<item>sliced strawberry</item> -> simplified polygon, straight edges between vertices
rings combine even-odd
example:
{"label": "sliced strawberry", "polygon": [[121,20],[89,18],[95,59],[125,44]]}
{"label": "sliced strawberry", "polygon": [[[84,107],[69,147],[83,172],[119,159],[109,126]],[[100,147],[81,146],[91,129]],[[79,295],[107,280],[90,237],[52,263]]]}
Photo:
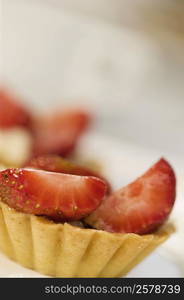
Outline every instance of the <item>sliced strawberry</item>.
{"label": "sliced strawberry", "polygon": [[167,219],[171,211],[175,201],[175,175],[173,170],[166,160],[161,159],[142,176],[132,183],[112,194],[104,200],[99,208],[86,219],[86,222],[98,229],[114,232],[125,233],[125,232],[143,234],[153,231]]}
{"label": "sliced strawberry", "polygon": [[108,181],[102,176],[98,174],[90,169],[86,168],[86,167],[75,164],[59,156],[55,155],[42,155],[44,156],[39,156],[31,159],[26,165],[26,167],[30,167],[34,168],[48,171],[75,175],[86,176],[90,176],[97,177],[101,179],[106,182],[107,186],[107,190],[108,194],[111,191],[111,187]]}
{"label": "sliced strawberry", "polygon": [[2,89],[0,89],[0,128],[9,128],[17,126],[30,127],[31,121],[31,119],[30,115],[26,109],[21,105],[17,99],[16,99],[6,91]]}
{"label": "sliced strawberry", "polygon": [[27,169],[7,169],[7,170],[0,172],[0,199],[11,207],[21,212],[39,215],[44,215],[58,221],[71,221],[78,220],[89,214],[97,208],[101,202],[106,191],[106,186],[104,182],[98,178],[81,176],[69,175],[39,170]]}
{"label": "sliced strawberry", "polygon": [[78,110],[70,110],[72,111],[62,112],[63,113],[58,112],[54,114],[47,116],[42,116],[38,118],[35,122],[35,141],[34,152],[35,156],[39,155],[48,154],[55,154],[66,155],[73,151],[77,143],[79,138],[88,126],[90,118],[86,112]]}

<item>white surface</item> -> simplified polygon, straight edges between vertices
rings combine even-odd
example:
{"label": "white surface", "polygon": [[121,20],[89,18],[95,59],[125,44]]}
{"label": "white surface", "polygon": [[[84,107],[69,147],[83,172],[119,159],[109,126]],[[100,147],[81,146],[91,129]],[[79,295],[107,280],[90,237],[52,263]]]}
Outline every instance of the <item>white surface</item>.
{"label": "white surface", "polygon": [[[113,181],[116,188],[133,179],[148,167],[161,156],[167,157],[176,169],[178,180],[178,199],[172,217],[176,223],[178,231],[169,241],[132,273],[139,277],[144,276],[175,276],[184,275],[184,227],[183,223],[184,203],[183,197],[184,189],[184,144],[182,139],[183,135],[184,121],[183,115],[184,107],[184,92],[183,85],[184,71],[183,40],[169,32],[159,35],[142,31],[134,31],[116,24],[116,8],[107,11],[112,14],[113,25],[99,18],[91,17],[75,14],[75,9],[66,11],[47,4],[43,1],[2,0],[2,42],[1,46],[3,62],[3,67],[0,71],[5,83],[13,88],[24,97],[30,107],[36,110],[41,109],[53,108],[57,105],[81,105],[89,107],[98,118],[94,129],[103,135],[115,136],[119,138],[121,142],[94,137],[88,139],[80,153],[105,162],[104,171]],[[31,276],[33,273],[1,258],[0,263],[0,276]]]}

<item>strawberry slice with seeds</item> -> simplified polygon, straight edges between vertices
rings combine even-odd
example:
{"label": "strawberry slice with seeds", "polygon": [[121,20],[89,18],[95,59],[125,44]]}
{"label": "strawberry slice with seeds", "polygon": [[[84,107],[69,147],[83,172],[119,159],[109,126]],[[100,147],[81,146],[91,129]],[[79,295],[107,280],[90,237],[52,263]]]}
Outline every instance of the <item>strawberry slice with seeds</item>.
{"label": "strawberry slice with seeds", "polygon": [[34,125],[35,132],[34,155],[36,156],[46,154],[59,154],[63,156],[67,155],[74,150],[79,138],[83,133],[86,129],[89,124],[90,120],[89,114],[81,110],[71,110],[64,112],[58,112],[54,114],[46,116],[41,116],[35,120],[35,127]]}
{"label": "strawberry slice with seeds", "polygon": [[107,186],[107,190],[108,194],[111,190],[111,187],[108,181],[102,176],[93,171],[92,170],[69,161],[57,155],[42,155],[44,156],[39,156],[31,159],[26,165],[26,167],[29,167],[48,171],[75,175],[86,176],[90,176],[97,177],[101,179],[106,182]]}
{"label": "strawberry slice with seeds", "polygon": [[99,206],[106,192],[106,184],[98,178],[83,176],[79,176],[57,173],[31,169],[7,169],[7,170],[0,172],[0,199],[11,207],[24,213],[47,216],[56,221],[70,221],[79,220],[85,216],[89,215],[93,211]]}
{"label": "strawberry slice with seeds", "polygon": [[176,184],[174,171],[167,161],[163,159],[161,159],[142,176],[132,183],[111,194],[109,197],[105,198],[99,208],[86,219],[86,222],[96,228],[112,232],[127,233],[133,233],[144,234],[153,231],[167,219],[171,211],[175,201],[175,192]]}
{"label": "strawberry slice with seeds", "polygon": [[28,111],[24,108],[22,104],[19,103],[19,101],[6,91],[2,89],[0,89],[0,128],[1,128],[5,129],[19,126],[22,127],[30,127],[31,123],[31,117]]}

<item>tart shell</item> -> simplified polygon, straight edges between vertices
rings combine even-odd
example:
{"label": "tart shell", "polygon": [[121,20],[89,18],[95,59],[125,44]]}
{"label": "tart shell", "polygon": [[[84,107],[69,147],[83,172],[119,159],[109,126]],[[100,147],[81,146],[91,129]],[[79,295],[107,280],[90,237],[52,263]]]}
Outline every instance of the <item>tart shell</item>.
{"label": "tart shell", "polygon": [[15,210],[0,201],[0,250],[11,259],[26,267],[48,276],[69,278],[76,277],[120,277],[124,276],[136,265],[155,249],[159,245],[167,239],[173,230],[172,226],[167,225],[162,228],[153,234],[143,235],[139,235],[131,233],[123,234],[110,233],[100,230],[80,228],[71,225],[67,223],[61,224],[57,224],[45,218],[22,213]]}

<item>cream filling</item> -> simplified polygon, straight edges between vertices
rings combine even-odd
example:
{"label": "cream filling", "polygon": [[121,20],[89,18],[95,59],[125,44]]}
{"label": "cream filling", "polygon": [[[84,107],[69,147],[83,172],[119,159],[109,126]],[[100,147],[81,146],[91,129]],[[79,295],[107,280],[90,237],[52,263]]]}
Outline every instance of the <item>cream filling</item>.
{"label": "cream filling", "polygon": [[0,166],[2,165],[1,169],[3,166],[18,167],[22,166],[29,158],[31,154],[32,144],[32,140],[31,136],[27,131],[27,130],[20,128],[14,128],[12,129],[0,130]]}

